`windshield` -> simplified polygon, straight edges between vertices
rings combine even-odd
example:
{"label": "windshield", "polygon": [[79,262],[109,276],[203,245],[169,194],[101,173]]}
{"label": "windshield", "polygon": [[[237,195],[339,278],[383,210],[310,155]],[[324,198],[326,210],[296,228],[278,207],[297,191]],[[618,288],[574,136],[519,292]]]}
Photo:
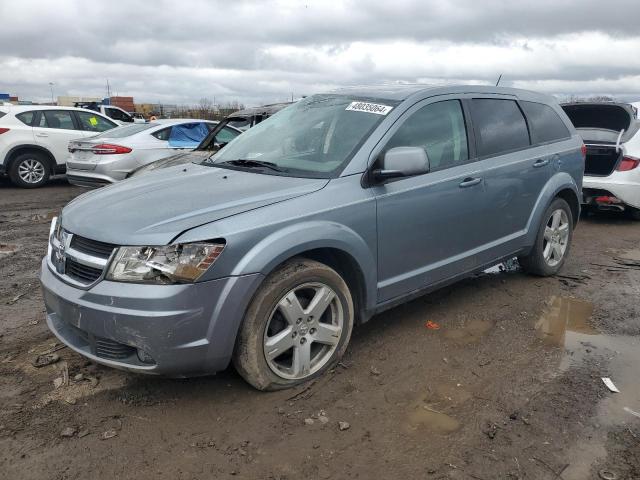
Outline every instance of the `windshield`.
{"label": "windshield", "polygon": [[260,169],[260,173],[264,173],[326,178],[334,176],[340,171],[372,131],[398,102],[376,99],[364,99],[341,95],[315,95],[286,108],[237,137],[224,148],[203,163],[207,165],[223,166],[231,168]]}
{"label": "windshield", "polygon": [[138,133],[158,125],[154,123],[147,123],[143,124],[139,123],[141,124],[136,124],[118,127],[104,132],[98,135],[91,137],[94,138],[122,138],[130,136]]}

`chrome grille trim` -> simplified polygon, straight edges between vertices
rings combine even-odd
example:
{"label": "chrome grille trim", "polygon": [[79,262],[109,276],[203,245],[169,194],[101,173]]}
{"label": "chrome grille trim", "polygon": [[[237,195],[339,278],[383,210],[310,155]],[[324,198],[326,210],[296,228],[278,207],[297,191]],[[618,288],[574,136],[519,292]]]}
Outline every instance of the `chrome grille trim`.
{"label": "chrome grille trim", "polygon": [[[73,242],[75,235],[69,232],[62,230],[60,234],[61,238],[57,238],[53,227],[50,234],[49,251],[47,257],[47,263],[51,271],[64,281],[69,284],[82,289],[88,289],[103,279],[108,265],[117,248],[114,244],[112,252],[106,257],[93,255],[79,250],[71,245],[75,243],[80,246],[94,241],[81,237],[77,237],[83,241]],[[68,260],[77,264],[82,267],[86,267],[101,272],[93,279],[93,272],[87,270],[82,273],[87,277],[81,280],[81,277],[75,278],[68,274],[66,270],[66,265]],[[60,256],[61,254],[65,265],[64,270],[60,264]],[[95,241],[96,244],[105,246],[110,245],[102,242]],[[105,248],[104,252],[105,256],[107,252]],[[86,272],[92,273],[91,275]]]}

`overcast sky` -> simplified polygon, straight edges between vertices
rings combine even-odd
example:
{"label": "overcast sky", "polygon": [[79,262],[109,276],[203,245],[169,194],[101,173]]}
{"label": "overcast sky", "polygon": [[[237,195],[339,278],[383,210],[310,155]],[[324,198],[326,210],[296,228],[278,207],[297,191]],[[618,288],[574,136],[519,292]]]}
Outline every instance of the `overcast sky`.
{"label": "overcast sky", "polygon": [[346,85],[392,82],[437,82],[494,83],[502,72],[503,84],[563,95],[609,94],[625,100],[640,100],[640,0],[402,0],[247,1],[163,0],[148,1],[0,0],[0,92],[18,94],[21,98],[45,101],[50,98],[49,82],[53,82],[54,95],[105,95],[107,78],[114,94],[135,96],[136,102],[197,103],[203,96],[221,102],[237,100],[248,105],[284,100]]}

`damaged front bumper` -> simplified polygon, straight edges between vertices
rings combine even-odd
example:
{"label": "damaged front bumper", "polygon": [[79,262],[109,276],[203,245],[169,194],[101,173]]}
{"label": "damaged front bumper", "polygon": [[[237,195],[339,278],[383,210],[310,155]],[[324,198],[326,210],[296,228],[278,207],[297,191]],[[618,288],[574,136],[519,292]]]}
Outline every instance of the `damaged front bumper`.
{"label": "damaged front bumper", "polygon": [[230,361],[237,331],[249,300],[263,277],[259,274],[231,277],[191,284],[169,285],[149,285],[102,281],[88,290],[78,289],[62,281],[49,268],[45,259],[42,264],[40,277],[47,314],[47,324],[54,334],[68,347],[98,363],[135,372],[176,376],[192,376],[213,373],[225,369]]}

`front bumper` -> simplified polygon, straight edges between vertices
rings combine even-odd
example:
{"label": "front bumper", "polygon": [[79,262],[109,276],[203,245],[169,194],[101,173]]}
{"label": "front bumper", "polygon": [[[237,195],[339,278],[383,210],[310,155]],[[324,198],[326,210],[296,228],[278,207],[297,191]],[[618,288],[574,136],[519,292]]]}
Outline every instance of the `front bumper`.
{"label": "front bumper", "polygon": [[[232,355],[237,331],[249,301],[264,276],[257,274],[224,278],[212,281],[180,285],[149,285],[102,281],[88,290],[81,290],[63,282],[49,268],[45,259],[42,264],[40,277],[47,314],[47,324],[54,334],[68,347],[98,363],[117,368],[138,372],[182,377],[214,373],[227,368]],[[147,354],[139,356],[138,349]]]}

